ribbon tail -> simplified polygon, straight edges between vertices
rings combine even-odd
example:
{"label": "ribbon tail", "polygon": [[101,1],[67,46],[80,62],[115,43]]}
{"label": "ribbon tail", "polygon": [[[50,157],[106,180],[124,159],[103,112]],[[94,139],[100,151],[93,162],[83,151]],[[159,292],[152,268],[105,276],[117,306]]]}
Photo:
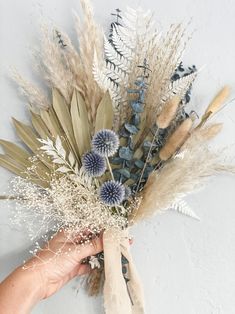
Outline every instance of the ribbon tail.
{"label": "ribbon tail", "polygon": [[[104,232],[103,240],[104,250],[105,283],[104,284],[104,305],[106,314],[144,314],[144,300],[142,287],[129,250],[129,239],[127,230],[119,231],[116,229],[111,229]],[[124,279],[122,268],[122,255],[128,260],[128,280]]]}

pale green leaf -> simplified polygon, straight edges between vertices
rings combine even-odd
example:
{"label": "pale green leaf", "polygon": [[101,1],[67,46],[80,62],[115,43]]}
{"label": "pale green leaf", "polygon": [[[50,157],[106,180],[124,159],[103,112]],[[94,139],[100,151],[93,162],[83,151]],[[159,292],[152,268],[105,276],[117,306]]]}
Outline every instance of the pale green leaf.
{"label": "pale green leaf", "polygon": [[49,171],[49,168],[53,168],[53,166],[51,162],[48,157],[41,155],[39,150],[41,145],[37,138],[37,137],[33,130],[30,126],[28,126],[13,118],[14,126],[15,124],[16,131],[21,140],[29,147],[32,152],[34,152],[47,168],[45,170]]}
{"label": "pale green leaf", "polygon": [[90,133],[90,129],[87,112],[86,105],[82,97],[78,91],[74,90],[70,109],[71,111],[72,124],[75,137],[80,156],[81,156],[90,149],[90,144],[91,140]]}
{"label": "pale green leaf", "polygon": [[3,148],[6,154],[12,158],[12,159],[17,161],[20,165],[26,166],[30,166],[31,164],[29,160],[28,160],[31,155],[25,150],[21,148],[15,144],[5,140],[0,140],[0,144]]}
{"label": "pale green leaf", "polygon": [[113,117],[114,117],[112,100],[108,91],[107,91],[101,101],[98,107],[96,115],[95,128],[95,132],[96,132],[102,129],[112,129],[113,125]]}
{"label": "pale green leaf", "polygon": [[69,141],[69,143],[76,157],[79,159],[79,154],[73,130],[72,121],[70,114],[69,109],[64,99],[57,89],[53,89],[53,107],[60,124],[64,131]]}
{"label": "pale green leaf", "polygon": [[41,138],[46,139],[47,137],[51,137],[51,135],[47,127],[47,126],[42,119],[40,115],[37,114],[32,111],[31,112],[31,116],[32,124],[37,133],[39,134]]}

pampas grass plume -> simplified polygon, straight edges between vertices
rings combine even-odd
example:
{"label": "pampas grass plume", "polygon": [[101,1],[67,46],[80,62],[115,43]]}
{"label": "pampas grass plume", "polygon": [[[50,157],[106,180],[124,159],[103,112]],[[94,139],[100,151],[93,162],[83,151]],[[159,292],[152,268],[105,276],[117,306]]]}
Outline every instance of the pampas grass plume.
{"label": "pampas grass plume", "polygon": [[175,131],[169,138],[166,143],[164,147],[160,150],[159,156],[162,161],[165,161],[169,159],[184,143],[188,137],[193,124],[192,118],[188,117],[190,118],[185,119]]}
{"label": "pampas grass plume", "polygon": [[174,118],[176,114],[180,101],[181,100],[179,96],[176,95],[168,101],[165,105],[160,114],[157,118],[156,121],[157,126],[162,129],[164,129],[168,127],[171,122]]}
{"label": "pampas grass plume", "polygon": [[196,132],[199,132],[202,139],[206,141],[213,139],[216,136],[220,133],[223,127],[223,124],[221,123],[216,123],[208,125],[205,127],[201,128]]}

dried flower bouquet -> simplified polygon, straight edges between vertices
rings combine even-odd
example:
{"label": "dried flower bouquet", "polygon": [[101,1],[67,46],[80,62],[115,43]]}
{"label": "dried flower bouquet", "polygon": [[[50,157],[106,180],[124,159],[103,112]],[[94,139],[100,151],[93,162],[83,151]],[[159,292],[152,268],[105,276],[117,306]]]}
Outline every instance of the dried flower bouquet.
{"label": "dried flower bouquet", "polygon": [[206,178],[221,171],[235,172],[234,166],[224,163],[220,154],[210,150],[208,143],[222,130],[222,124],[209,122],[210,118],[221,109],[229,95],[229,89],[226,85],[211,102],[200,119],[194,111],[188,112],[187,105],[190,101],[191,87],[198,73],[195,66],[184,68],[181,61],[187,40],[184,27],[179,24],[171,25],[166,35],[160,34],[155,28],[152,13],[128,8],[124,14],[118,8],[113,15],[114,20],[106,37],[94,20],[93,11],[88,0],[81,0],[83,20],[75,16],[79,47],[75,48],[67,35],[55,29],[52,35],[44,25],[42,32],[41,48],[36,55],[37,66],[52,92],[52,97],[47,97],[44,92],[27,81],[15,72],[14,77],[23,93],[28,98],[31,126],[13,119],[16,132],[28,149],[24,149],[6,140],[0,141],[5,154],[0,155],[0,164],[17,175],[12,181],[12,194],[6,197],[16,202],[15,222],[24,223],[33,239],[51,231],[58,232],[63,228],[71,236],[78,233],[86,240],[104,231],[104,252],[83,262],[90,263],[92,270],[87,280],[88,294],[95,295],[103,286],[106,313],[144,313],[143,292],[129,251],[128,228],[135,223],[170,208],[194,218],[198,218],[185,202],[184,197],[201,185]]}

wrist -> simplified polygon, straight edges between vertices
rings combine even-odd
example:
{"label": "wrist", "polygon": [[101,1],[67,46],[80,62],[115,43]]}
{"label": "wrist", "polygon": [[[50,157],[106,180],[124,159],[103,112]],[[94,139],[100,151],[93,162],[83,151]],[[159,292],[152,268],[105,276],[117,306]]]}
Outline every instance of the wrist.
{"label": "wrist", "polygon": [[32,269],[24,269],[21,267],[19,267],[9,276],[1,283],[0,288],[0,307],[5,314],[9,314],[13,313],[22,314],[30,313],[33,307],[40,301],[41,297],[41,288],[40,279],[36,271]]}
{"label": "wrist", "polygon": [[37,303],[43,298],[42,289],[42,285],[41,278],[39,273],[36,269],[32,268],[24,268],[21,266],[15,270],[17,276],[19,281],[22,285],[24,292],[25,290],[25,295],[27,294],[31,304],[33,305]]}

